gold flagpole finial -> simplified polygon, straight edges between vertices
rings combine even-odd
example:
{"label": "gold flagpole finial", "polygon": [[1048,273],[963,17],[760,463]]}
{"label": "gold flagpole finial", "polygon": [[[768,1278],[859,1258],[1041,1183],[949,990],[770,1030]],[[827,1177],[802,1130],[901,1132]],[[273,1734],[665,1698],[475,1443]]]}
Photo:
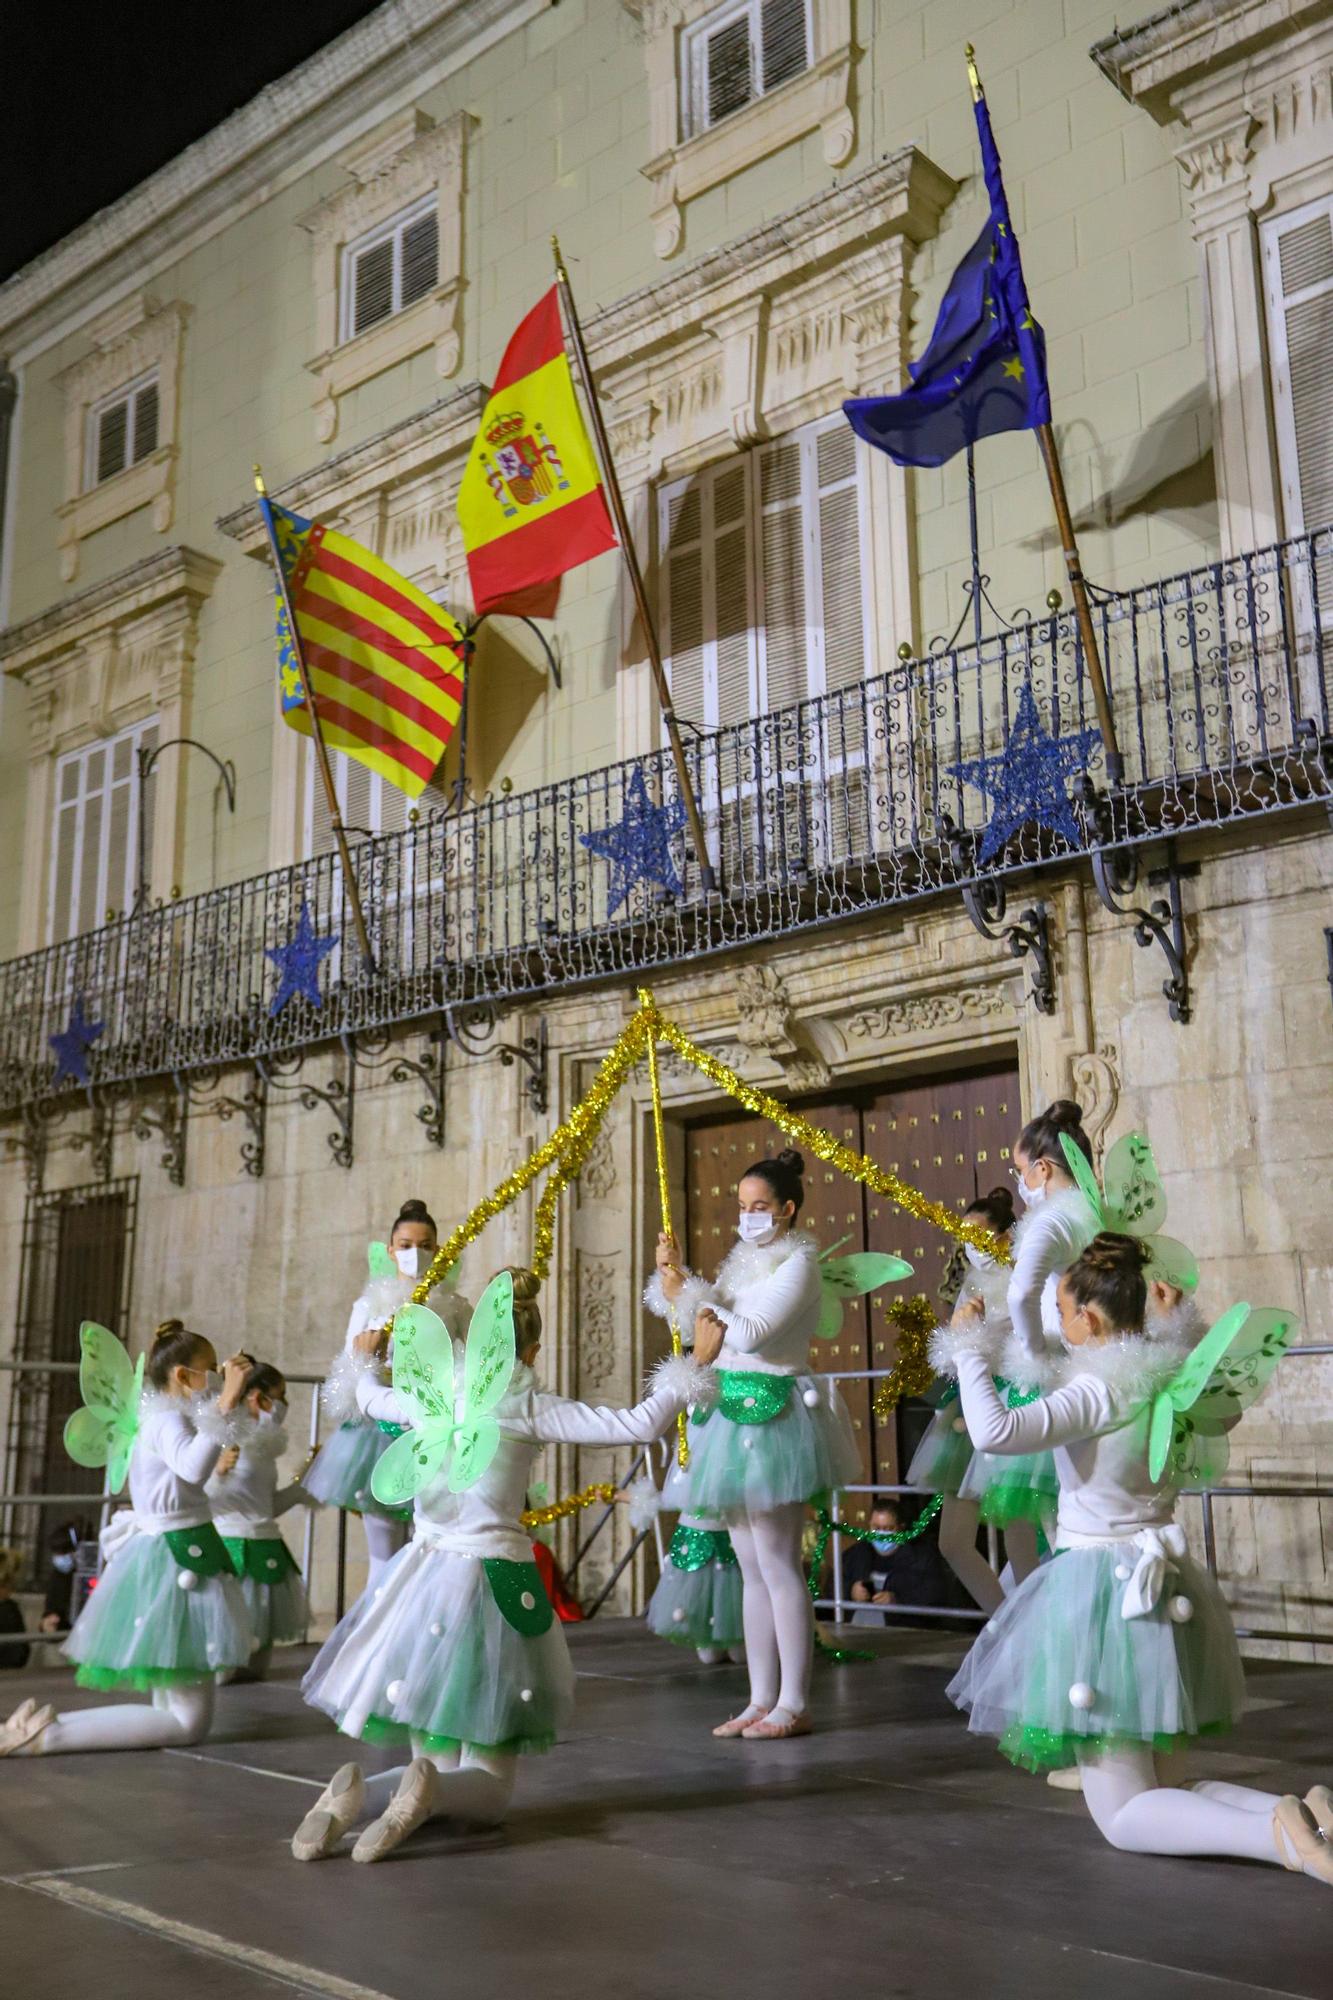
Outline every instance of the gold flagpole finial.
{"label": "gold flagpole finial", "polygon": [[551,243],[558,282],[567,284],[568,280],[557,236],[553,233],[551,237]]}
{"label": "gold flagpole finial", "polygon": [[970,43],[965,46],[965,56],[970,84],[974,103],[982,101],[984,95],[975,59],[974,47]]}
{"label": "gold flagpole finial", "polygon": [[266,497],[267,491],[260,465],[255,462],[253,469],[254,485],[258,494]]}

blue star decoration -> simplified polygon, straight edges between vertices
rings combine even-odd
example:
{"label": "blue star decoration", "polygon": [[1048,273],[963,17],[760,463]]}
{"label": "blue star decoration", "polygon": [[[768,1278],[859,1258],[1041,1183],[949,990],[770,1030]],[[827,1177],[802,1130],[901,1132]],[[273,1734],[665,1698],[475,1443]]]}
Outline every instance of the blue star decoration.
{"label": "blue star decoration", "polygon": [[636,766],[625,791],[623,817],[619,823],[578,836],[581,844],[610,863],[612,872],[608,888],[607,917],[612,916],[637,882],[652,882],[678,895],[684,890],[669,845],[685,823],[685,808],[680,798],[661,806],[654,804],[648,795],[641,766]]}
{"label": "blue star decoration", "polygon": [[1060,834],[1077,847],[1082,834],[1064,781],[1086,768],[1094,747],[1100,743],[1100,731],[1094,727],[1055,737],[1043,726],[1031,687],[1024,684],[1005,747],[998,755],[961,762],[949,767],[960,783],[974,786],[990,800],[992,811],[978,854],[979,865],[986,866],[1014,834],[1031,823]]}
{"label": "blue star decoration", "polygon": [[56,1057],[55,1084],[67,1079],[86,1086],[90,1083],[88,1052],[105,1030],[104,1021],[90,1022],[85,1014],[85,996],[81,993],[75,997],[67,1026],[63,1031],[49,1037],[48,1042]]}
{"label": "blue star decoration", "polygon": [[269,1010],[270,1016],[276,1016],[294,997],[306,997],[314,1007],[321,1008],[323,1001],[319,986],[319,968],[322,961],[338,945],[337,935],[322,937],[315,934],[307,902],[303,900],[296,929],[286,945],[266,949],[266,954],[278,968],[281,976],[277,992]]}

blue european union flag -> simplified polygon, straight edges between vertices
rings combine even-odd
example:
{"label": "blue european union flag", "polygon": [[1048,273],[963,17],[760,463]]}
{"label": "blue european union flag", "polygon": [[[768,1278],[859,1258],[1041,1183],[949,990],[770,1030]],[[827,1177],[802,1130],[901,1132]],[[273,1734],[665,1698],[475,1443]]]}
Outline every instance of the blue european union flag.
{"label": "blue european union flag", "polygon": [[938,466],[983,437],[1049,423],[1051,415],[1044,336],[1031,313],[986,102],[979,94],[974,104],[990,210],[986,225],[951,277],[926,352],[908,368],[912,386],[896,396],[851,398],[842,407],[856,434],[905,466]]}

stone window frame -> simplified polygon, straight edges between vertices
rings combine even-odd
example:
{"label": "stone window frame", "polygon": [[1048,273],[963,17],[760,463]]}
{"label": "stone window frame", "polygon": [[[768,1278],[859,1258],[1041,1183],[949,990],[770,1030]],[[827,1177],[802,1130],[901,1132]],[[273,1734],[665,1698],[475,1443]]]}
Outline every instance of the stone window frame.
{"label": "stone window frame", "polygon": [[[78,572],[81,543],[104,527],[144,507],[151,507],[153,531],[164,535],[173,523],[179,446],[180,380],[189,307],[177,300],[163,307],[149,293],[139,293],[89,328],[94,351],[56,377],[65,401],[65,498],[57,510],[61,580],[72,583]],[[88,482],[90,428],[94,415],[121,391],[127,392],[150,376],[156,376],[158,391],[157,448],[100,484]]]}
{"label": "stone window frame", "polygon": [[719,0],[648,0],[642,16],[649,93],[651,157],[641,170],[650,183],[655,254],[670,259],[681,248],[684,236],[683,205],[776,151],[818,129],[826,164],[835,169],[846,164],[855,147],[855,119],[852,104],[853,55],[851,0],[809,0],[811,59],[806,71],[690,138],[682,54],[685,34],[718,8]]}
{"label": "stone window frame", "polygon": [[[57,763],[66,753],[115,736],[131,724],[157,718],[159,745],[189,733],[190,697],[200,618],[223,564],[188,546],[175,546],[157,554],[0,634],[0,671],[27,693],[28,766],[18,950],[22,955],[46,944]],[[160,896],[177,880],[182,853],[182,759],[169,756],[155,770],[154,821],[148,871],[149,886]]]}
{"label": "stone window frame", "polygon": [[[350,181],[299,219],[313,241],[313,283],[317,352],[305,365],[317,384],[314,404],[318,441],[328,443],[337,435],[340,397],[414,355],[434,349],[437,375],[445,379],[456,373],[461,359],[462,248],[466,141],[476,119],[462,110],[436,125],[423,110],[414,107],[339,156]],[[343,268],[348,250],[376,229],[433,196],[438,204],[438,256],[436,284],[425,296],[350,339],[342,339]]]}
{"label": "stone window frame", "polygon": [[[699,137],[723,121],[707,119],[701,99],[706,74],[700,54],[708,38],[724,26],[744,18],[747,23],[751,53],[758,47],[762,61],[763,46],[762,16],[765,0],[713,0],[710,8],[681,32],[679,47],[680,135],[682,139]],[[803,16],[806,62],[784,82],[793,82],[809,69],[813,51],[813,0],[800,0]],[[734,116],[765,94],[761,82],[745,103],[723,117]]]}

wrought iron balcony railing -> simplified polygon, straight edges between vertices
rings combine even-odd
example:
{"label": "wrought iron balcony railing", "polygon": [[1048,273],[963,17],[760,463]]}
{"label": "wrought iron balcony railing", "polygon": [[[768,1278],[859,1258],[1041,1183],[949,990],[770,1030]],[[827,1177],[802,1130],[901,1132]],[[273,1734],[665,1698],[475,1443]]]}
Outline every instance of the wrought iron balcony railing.
{"label": "wrought iron balcony railing", "polygon": [[[52,1096],[58,1086],[50,1037],[64,1030],[76,999],[101,1030],[87,1057],[94,1087],[282,1058],[318,1042],[659,967],[965,887],[987,887],[1082,854],[1128,853],[1145,842],[1333,800],[1330,641],[1323,624],[1333,588],[1333,528],[1098,600],[1097,617],[1124,762],[1123,783],[1108,791],[1100,743],[1092,744],[1085,776],[1065,780],[1072,801],[1018,827],[981,866],[1002,780],[998,761],[1020,718],[1065,739],[1095,725],[1084,659],[1071,615],[1057,612],[982,641],[904,661],[882,677],[691,740],[690,755],[719,890],[705,898],[682,832],[670,837],[673,881],[637,880],[616,904],[617,871],[585,840],[624,820],[639,772],[651,805],[675,806],[674,776],[664,753],[426,819],[398,835],[363,841],[353,858],[373,940],[374,969],[360,962],[338,865],[330,855],[153,909],[0,966],[0,1113]],[[339,940],[320,968],[321,1005],[297,998],[273,1014],[278,973],[268,954],[289,941],[305,904],[317,934]],[[1010,791],[1033,781],[1011,770]]]}

